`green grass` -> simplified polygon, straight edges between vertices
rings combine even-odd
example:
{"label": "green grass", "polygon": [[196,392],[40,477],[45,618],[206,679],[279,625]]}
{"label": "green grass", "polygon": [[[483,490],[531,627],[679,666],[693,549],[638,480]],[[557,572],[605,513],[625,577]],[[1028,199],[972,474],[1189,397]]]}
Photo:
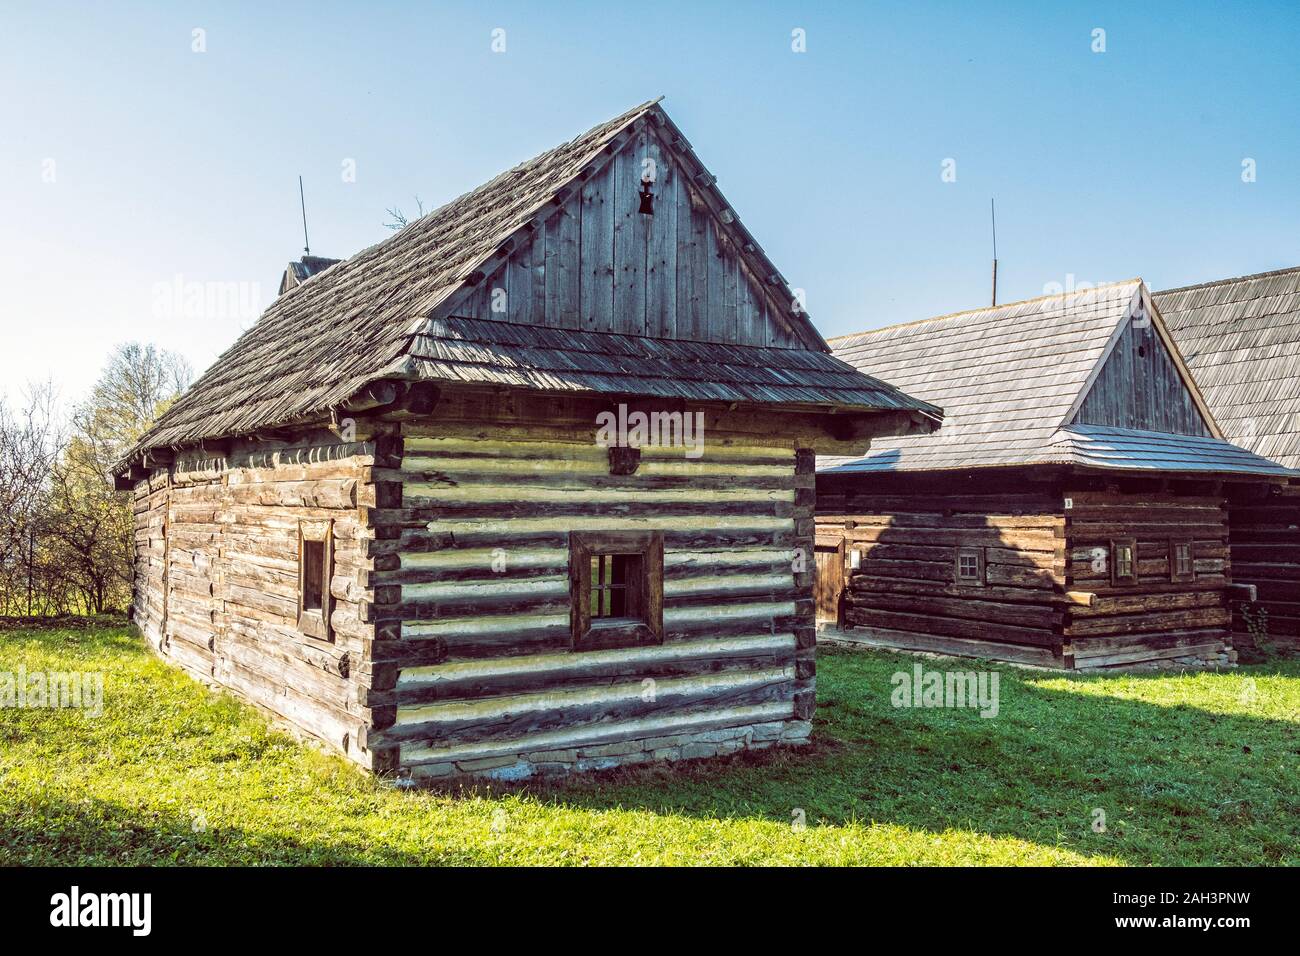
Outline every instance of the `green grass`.
{"label": "green grass", "polygon": [[[985,720],[974,711],[891,708],[891,674],[911,669],[914,659],[881,653],[823,650],[819,662],[819,708],[812,747],[681,765],[614,771],[526,789],[402,792],[373,781],[344,762],[272,730],[254,710],[207,690],[150,656],[124,627],[0,632],[0,670],[104,671],[104,714],[97,718],[71,711],[0,709],[0,862],[31,864],[1290,864],[1300,863],[1300,663],[1262,665],[1222,674],[1072,678],[1001,668],[1000,715]],[[1091,830],[1094,807],[1106,811],[1106,833]],[[925,661],[925,667],[968,669],[984,664]],[[798,809],[806,816],[806,829],[790,824]]]}

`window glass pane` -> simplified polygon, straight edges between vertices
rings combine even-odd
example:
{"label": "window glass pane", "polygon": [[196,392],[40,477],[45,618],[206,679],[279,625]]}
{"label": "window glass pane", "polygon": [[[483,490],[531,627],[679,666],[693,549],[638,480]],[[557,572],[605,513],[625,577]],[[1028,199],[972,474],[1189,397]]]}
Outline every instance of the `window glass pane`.
{"label": "window glass pane", "polygon": [[304,541],[302,554],[303,570],[303,583],[302,606],[304,610],[321,610],[323,605],[324,561],[325,541]]}
{"label": "window glass pane", "polygon": [[1115,548],[1115,564],[1117,577],[1133,577],[1133,550],[1130,544],[1117,544]]}

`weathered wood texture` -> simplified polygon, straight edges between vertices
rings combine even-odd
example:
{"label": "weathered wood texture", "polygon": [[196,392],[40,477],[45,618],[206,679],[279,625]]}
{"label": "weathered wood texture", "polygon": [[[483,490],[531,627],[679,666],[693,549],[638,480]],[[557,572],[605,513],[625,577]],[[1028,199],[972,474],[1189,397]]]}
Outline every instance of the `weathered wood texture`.
{"label": "weathered wood texture", "polygon": [[817,621],[837,626],[843,625],[843,596],[846,567],[846,556],[845,539],[833,528],[831,533],[818,536],[815,543],[815,573],[814,596]]}
{"label": "weathered wood texture", "polygon": [[1262,627],[1265,640],[1282,650],[1300,651],[1300,486],[1284,486],[1274,490],[1234,489],[1229,501],[1229,535],[1233,582],[1256,586],[1258,601],[1247,606],[1233,601],[1235,644],[1254,648],[1257,642],[1255,632]]}
{"label": "weathered wood texture", "polygon": [[[561,330],[630,334],[663,341],[728,346],[823,354],[828,349],[791,287],[742,223],[680,131],[657,103],[646,103],[514,168],[280,295],[258,322],[163,415],[118,467],[138,465],[145,452],[312,420],[344,405],[376,379],[424,377],[451,384],[471,380],[459,367],[467,355],[486,351],[414,336],[419,320],[436,325],[459,315],[514,327],[545,352],[546,333]],[[641,177],[653,171],[652,216],[641,212]],[[411,354],[415,343],[453,355],[450,364]],[[552,372],[547,389],[575,387],[545,362],[539,371]],[[805,373],[789,377],[816,391],[829,384]],[[515,354],[491,365],[509,366],[519,360]],[[853,375],[858,388],[879,386]],[[616,394],[646,394],[626,389],[610,389]]]}
{"label": "weathered wood texture", "polygon": [[[754,270],[754,260],[739,244],[743,237],[717,220],[678,154],[664,142],[661,128],[647,123],[631,134],[617,153],[545,219],[473,292],[451,307],[451,314],[527,325],[730,344],[799,348],[786,289],[779,291]],[[640,213],[643,174],[653,171],[651,215]]]}
{"label": "weathered wood texture", "polygon": [[[843,594],[845,635],[901,648],[1062,667],[1065,566],[1064,517],[1055,512],[1055,499],[1045,494],[900,494],[904,486],[891,487],[874,480],[871,491],[845,491],[831,487],[819,493],[817,521],[818,541],[843,540],[846,582]],[[953,557],[957,547],[980,547],[985,557],[986,582],[982,587],[956,584]],[[855,550],[859,556],[859,567],[850,568]]]}
{"label": "weathered wood texture", "polygon": [[[470,772],[527,773],[548,766],[580,767],[607,758],[648,759],[691,738],[689,755],[704,755],[711,744],[806,737],[814,694],[811,571],[794,573],[794,551],[806,544],[811,564],[813,456],[783,439],[709,433],[702,458],[685,458],[681,448],[644,448],[635,475],[610,475],[608,451],[578,429],[528,430],[439,419],[436,425],[405,424],[401,467],[387,476],[401,483],[401,508],[376,509],[370,516],[377,533],[371,547],[394,566],[370,574],[375,603],[368,611],[377,628],[370,702],[395,708],[394,719],[372,736],[372,744],[400,750],[400,765],[418,778]],[[660,530],[664,540],[663,645],[573,653],[570,628],[569,531]]]}
{"label": "weathered wood texture", "polygon": [[[364,736],[373,714],[365,702],[373,626],[362,621],[366,577],[374,565],[363,546],[368,533],[359,516],[376,494],[366,478],[373,461],[369,445],[330,442],[327,434],[302,439],[302,444],[242,442],[227,457],[207,459],[184,456],[136,486],[136,570],[133,618],[153,648],[200,679],[224,687],[369,766]],[[298,628],[298,528],[301,520],[332,521],[335,570],[330,584],[333,642],[306,637]]]}
{"label": "weathered wood texture", "polygon": [[957,471],[983,466],[1015,467],[1072,465],[1078,469],[1289,477],[1280,465],[1213,435],[1193,380],[1183,375],[1180,361],[1141,281],[1134,281],[879,329],[835,339],[835,354],[866,373],[882,376],[910,395],[939,405],[944,411],[944,424],[936,437],[919,434],[880,439],[866,457],[847,460],[828,458],[820,463],[822,470],[864,474]]}
{"label": "weathered wood texture", "polygon": [[1075,423],[1138,429],[1173,434],[1208,437],[1212,434],[1186,386],[1164,342],[1157,333],[1157,326],[1147,318],[1137,322],[1128,321],[1087,394],[1075,418]]}
{"label": "weathered wood texture", "polygon": [[1156,293],[1155,300],[1227,440],[1291,468],[1300,468],[1300,377],[1296,373],[1300,344],[1300,267],[1222,280]]}
{"label": "weathered wood texture", "polygon": [[[987,472],[980,483],[913,476],[820,476],[816,533],[824,548],[838,536],[844,539],[846,567],[859,552],[859,568],[845,570],[844,639],[859,635],[872,644],[1065,668],[1090,669],[1182,658],[1221,662],[1231,645],[1226,590],[1230,580],[1226,499],[1203,482],[1176,491],[1151,480],[1131,482],[1122,489],[1102,479],[1061,477],[1036,482]],[[987,565],[983,586],[957,583],[954,559],[958,547],[981,548]],[[1111,543],[1124,537],[1136,541],[1137,581],[1113,584]],[[1173,581],[1169,561],[1172,541],[1189,541],[1193,550],[1194,580]]]}
{"label": "weathered wood texture", "polygon": [[[1226,590],[1230,575],[1226,503],[1223,495],[1174,495],[1157,491],[1124,493],[1066,488],[1072,507],[1065,511],[1069,560],[1067,578],[1069,589],[1092,592],[1098,596],[1090,608],[1071,607],[1067,615],[1066,634],[1076,668],[1105,667],[1153,660],[1218,654],[1232,644]],[[1113,584],[1110,551],[1113,540],[1130,537],[1136,541],[1137,583]],[[1195,580],[1174,582],[1171,575],[1170,550],[1173,540],[1190,540],[1193,548]]]}

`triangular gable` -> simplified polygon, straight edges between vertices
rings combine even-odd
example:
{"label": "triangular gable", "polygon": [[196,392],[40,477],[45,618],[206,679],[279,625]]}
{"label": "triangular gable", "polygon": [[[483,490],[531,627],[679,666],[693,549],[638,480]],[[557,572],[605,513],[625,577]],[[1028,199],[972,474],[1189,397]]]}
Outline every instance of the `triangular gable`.
{"label": "triangular gable", "polygon": [[1116,325],[1105,349],[1060,425],[1090,425],[1219,438],[1221,433],[1144,283],[1138,285],[1123,317]]}
{"label": "triangular gable", "polygon": [[[612,136],[604,151],[576,172],[471,270],[464,283],[431,311],[431,319],[455,316],[547,327],[717,343],[829,350],[786,283],[732,211],[708,173],[664,111],[656,105]],[[651,174],[649,214],[643,212],[644,174]]]}

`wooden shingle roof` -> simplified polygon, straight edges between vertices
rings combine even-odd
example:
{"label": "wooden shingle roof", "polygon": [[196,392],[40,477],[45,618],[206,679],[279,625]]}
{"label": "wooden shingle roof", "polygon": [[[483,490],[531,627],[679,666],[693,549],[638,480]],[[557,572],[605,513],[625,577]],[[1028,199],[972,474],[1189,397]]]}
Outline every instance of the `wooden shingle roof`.
{"label": "wooden shingle roof", "polygon": [[1283,472],[1281,467],[1214,437],[1199,438],[1138,429],[1075,424],[1074,417],[1126,321],[1150,299],[1142,282],[1138,279],[962,313],[832,339],[835,354],[864,372],[884,378],[905,392],[944,407],[944,425],[933,435],[877,438],[864,459],[820,458],[819,471],[888,472],[1054,464],[1145,470]]}
{"label": "wooden shingle roof", "polygon": [[1135,429],[1076,424],[1060,428],[1052,439],[1052,449],[1060,461],[1083,466],[1141,471],[1165,471],[1217,473],[1247,472],[1256,474],[1287,475],[1291,469],[1230,442],[1210,437],[1179,435]]}
{"label": "wooden shingle roof", "polygon": [[[829,348],[804,315],[793,324],[794,348],[743,347],[445,319],[436,310],[483,278],[480,270],[566,195],[585,172],[633,125],[652,120],[675,129],[655,100],[643,104],[515,168],[417,220],[385,240],[287,290],[161,418],[118,467],[122,468],[149,448],[179,447],[303,420],[335,408],[379,378],[490,382],[536,388],[771,402],[795,401],[858,411],[907,409],[925,426],[933,428],[940,411],[829,357]],[[744,244],[755,271],[792,300],[793,293],[754,241]]]}
{"label": "wooden shingle roof", "polygon": [[1300,267],[1163,291],[1153,296],[1227,439],[1292,468],[1300,468]]}
{"label": "wooden shingle roof", "polygon": [[580,391],[708,401],[819,405],[832,398],[840,407],[920,412],[937,420],[943,414],[939,408],[917,400],[827,353],[808,350],[729,345],[598,332],[535,327],[487,320],[453,317],[425,321],[411,345],[406,371],[412,376],[424,379],[496,384],[555,392]]}

